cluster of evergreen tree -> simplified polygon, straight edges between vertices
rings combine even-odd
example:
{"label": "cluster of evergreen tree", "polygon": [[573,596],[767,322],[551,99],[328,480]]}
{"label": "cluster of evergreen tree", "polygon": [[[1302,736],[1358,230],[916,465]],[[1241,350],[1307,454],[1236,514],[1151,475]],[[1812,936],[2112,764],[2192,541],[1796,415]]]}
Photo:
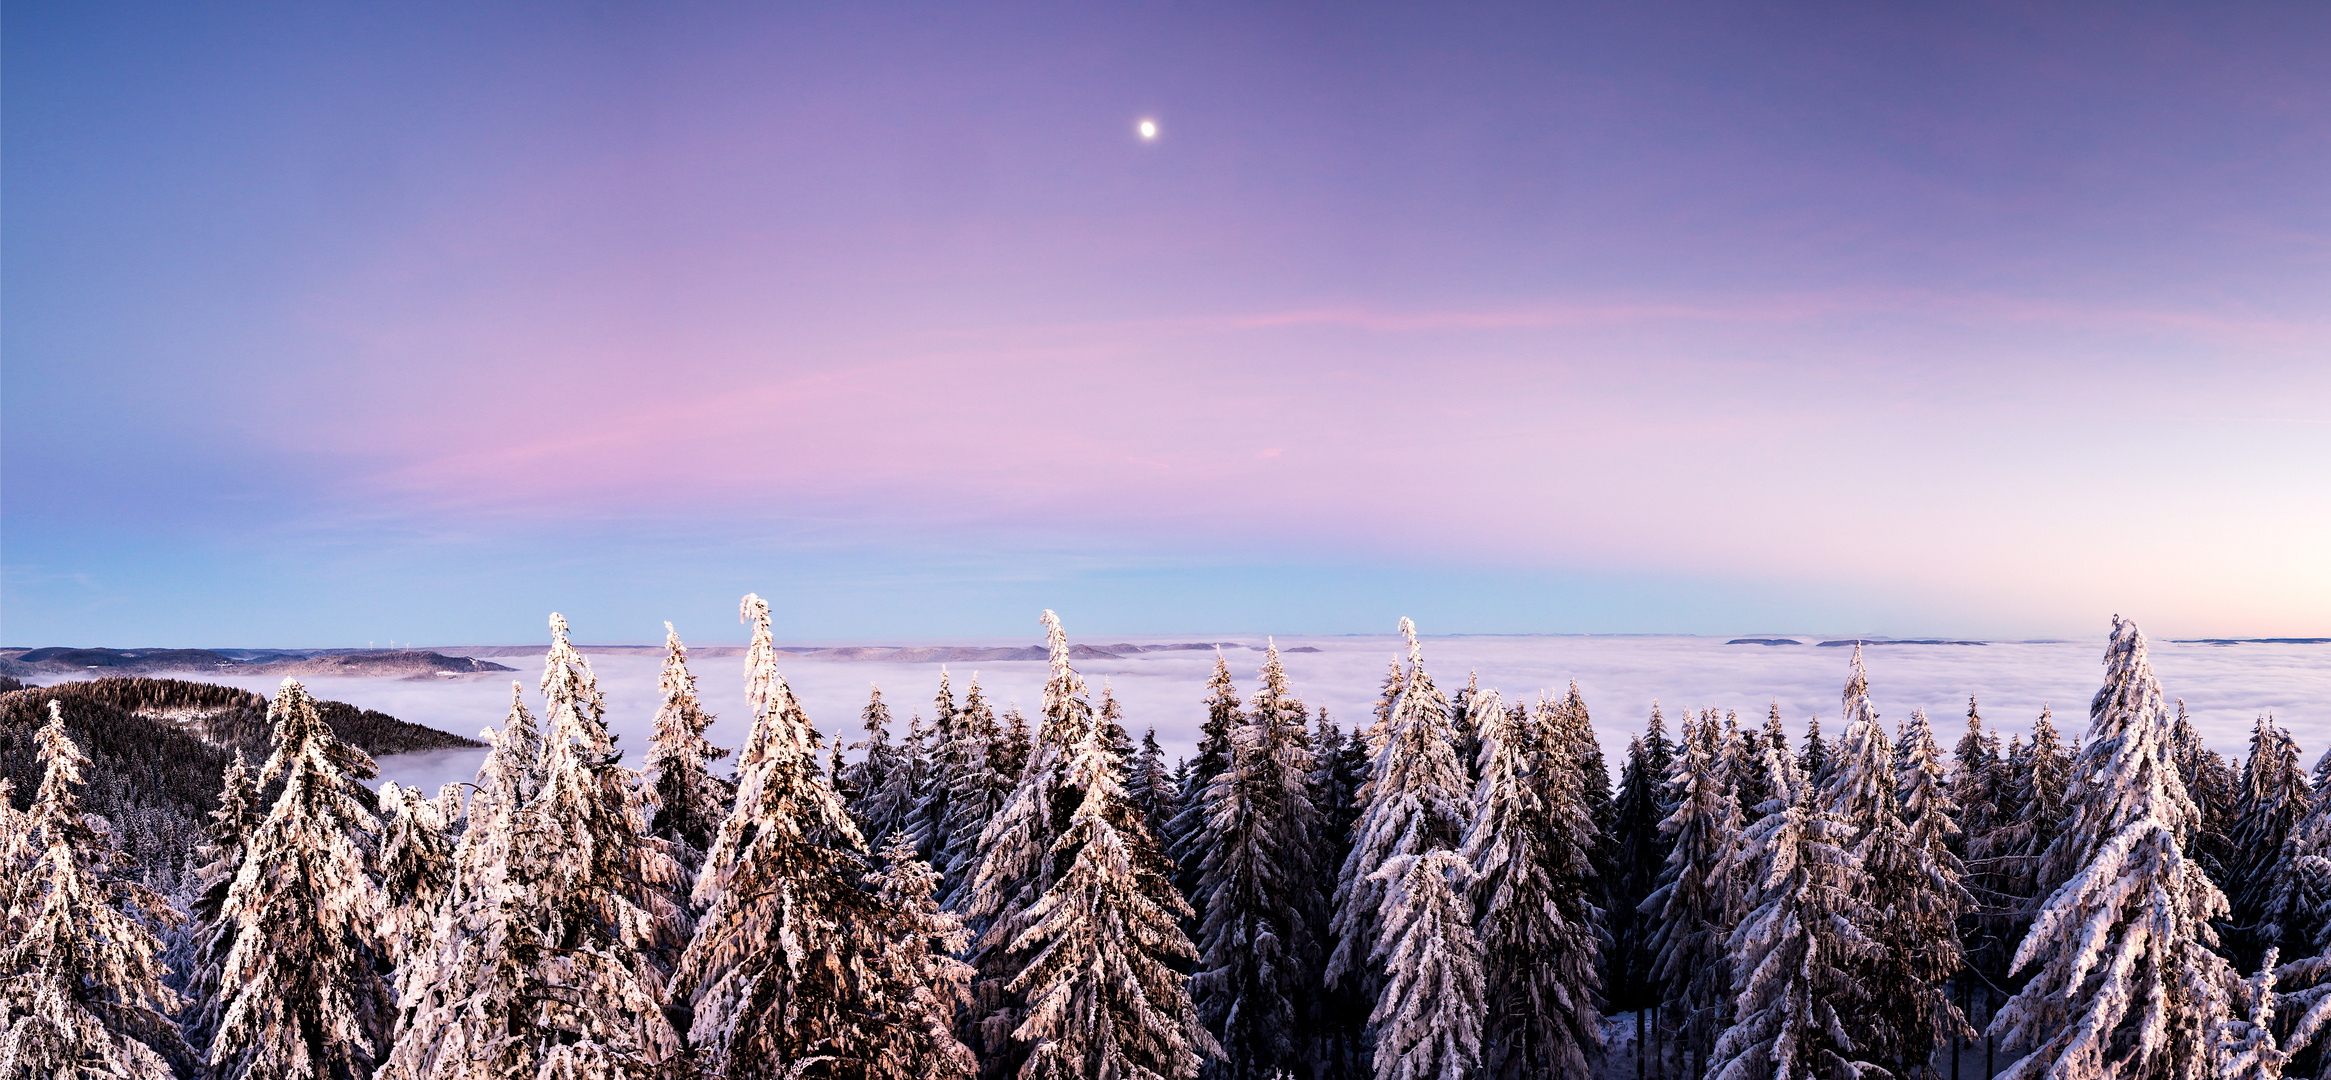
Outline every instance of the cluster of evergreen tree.
{"label": "cluster of evergreen tree", "polygon": [[1965,734],[1947,752],[1922,710],[1887,730],[1855,651],[1833,743],[1811,721],[1793,749],[1776,706],[1760,726],[1710,709],[1682,715],[1673,739],[1656,703],[1612,782],[1578,686],[1529,703],[1478,685],[1442,692],[1410,623],[1369,724],[1348,734],[1298,698],[1273,645],[1247,697],[1218,652],[1195,758],[1169,766],[1153,729],[1134,741],[1113,693],[1086,686],[1053,613],[1043,614],[1052,669],[1034,722],[942,674],[929,723],[871,693],[853,759],[816,729],[778,671],[766,603],[746,597],[748,733],[727,778],[679,636],[670,633],[651,745],[639,770],[622,764],[594,675],[555,614],[536,717],[519,685],[474,785],[368,791],[375,767],[294,679],[268,704],[268,753],[229,760],[193,878],[174,900],[153,891],[80,794],[89,764],[54,700],[34,738],[42,772],[32,799],[0,798],[0,1077],[473,1080],[678,1077],[1514,1080],[1628,1070],[1666,1080],[1954,1076],[1973,1053],[1981,1075],[2058,1079],[2324,1076],[2315,1037],[2331,1015],[2331,754],[2309,773],[2287,731],[2263,717],[2239,766],[2204,748],[2182,708],[2169,712],[2135,626],[2117,620],[2086,736],[2066,745],[2047,713],[2005,743],[1970,701]]}

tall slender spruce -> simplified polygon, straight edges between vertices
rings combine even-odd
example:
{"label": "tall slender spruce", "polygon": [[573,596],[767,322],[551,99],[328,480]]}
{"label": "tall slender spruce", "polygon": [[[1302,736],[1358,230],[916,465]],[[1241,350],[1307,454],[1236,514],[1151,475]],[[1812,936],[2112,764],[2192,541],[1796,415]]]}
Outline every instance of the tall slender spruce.
{"label": "tall slender spruce", "polygon": [[2011,1080],[2130,1076],[2181,1080],[2208,1074],[2220,1020],[2227,1012],[2231,971],[2217,953],[2212,921],[2226,914],[2227,901],[2181,844],[2200,824],[2201,811],[2187,794],[2175,757],[2172,726],[2138,626],[2116,617],[2105,661],[2107,678],[2091,704],[2091,725],[2066,792],[2069,819],[2043,859],[2042,884],[2049,892],[2012,962],[2029,980],[1990,1025],[2003,1044],[2022,1053],[2002,1074]]}

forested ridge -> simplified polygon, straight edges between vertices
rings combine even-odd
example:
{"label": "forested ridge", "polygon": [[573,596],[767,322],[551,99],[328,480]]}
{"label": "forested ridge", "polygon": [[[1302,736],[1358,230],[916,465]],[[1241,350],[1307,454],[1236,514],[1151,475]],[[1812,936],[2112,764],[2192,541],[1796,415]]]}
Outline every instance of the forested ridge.
{"label": "forested ridge", "polygon": [[[2154,675],[2136,625],[2117,619],[2085,728],[2063,731],[2048,711],[2009,731],[1970,700],[1964,717],[1879,717],[1857,647],[1845,664],[1839,714],[1792,740],[1777,705],[1763,718],[1653,707],[1612,777],[1579,688],[1513,701],[1475,679],[1445,691],[1410,626],[1374,710],[1348,730],[1303,702],[1270,648],[1247,694],[1219,653],[1195,757],[1169,764],[1152,730],[1137,739],[1112,691],[1085,684],[1060,621],[1044,613],[1051,673],[1036,715],[994,709],[974,675],[906,708],[875,690],[847,738],[821,733],[783,680],[764,602],[746,597],[748,736],[734,751],[710,745],[685,646],[670,634],[651,748],[635,770],[614,750],[595,677],[557,617],[537,694],[519,686],[474,784],[367,792],[371,758],[294,679],[265,707],[263,739],[234,726],[239,756],[175,731],[215,795],[190,874],[164,897],[86,815],[172,779],[121,745],[129,709],[247,710],[237,691],[126,687],[0,697],[35,769],[11,768],[0,875],[8,939],[0,954],[0,1078],[70,1076],[443,1080],[527,1077],[1146,1078],[1452,1080],[1633,1075],[1670,1080],[2002,1076],[2061,1080],[2322,1077],[2331,1064],[2313,1042],[2331,1011],[2331,754],[2309,771],[2288,732],[2263,715],[2239,764],[2209,750]],[[104,790],[91,760],[121,761],[121,791]]]}
{"label": "forested ridge", "polygon": [[[61,704],[68,734],[93,761],[84,779],[84,811],[102,816],[144,884],[167,890],[176,888],[193,865],[207,819],[216,808],[224,769],[239,751],[251,762],[263,761],[271,750],[272,730],[265,697],[239,688],[173,679],[111,677],[28,688],[14,681],[0,697],[0,776],[13,782],[18,809],[26,809],[44,771],[34,735],[47,718],[49,701]],[[387,754],[481,744],[344,702],[316,701],[319,717],[341,738],[369,754]]]}

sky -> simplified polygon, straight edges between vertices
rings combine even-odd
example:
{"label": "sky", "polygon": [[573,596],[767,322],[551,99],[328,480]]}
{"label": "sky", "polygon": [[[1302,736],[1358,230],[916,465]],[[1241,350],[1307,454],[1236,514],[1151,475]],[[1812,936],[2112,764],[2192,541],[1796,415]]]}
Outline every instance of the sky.
{"label": "sky", "polygon": [[2331,636],[2331,32],[2323,5],[1411,5],[149,5],[9,3],[0,39],[0,645],[231,646],[537,642],[554,608],[607,641],[656,641],[669,618],[737,642],[736,596],[768,595],[787,641],[1033,638],[1042,607],[1090,634],[1385,633],[1404,614],[1436,633],[1806,633],[2099,638],[2119,612],[2158,636]]}

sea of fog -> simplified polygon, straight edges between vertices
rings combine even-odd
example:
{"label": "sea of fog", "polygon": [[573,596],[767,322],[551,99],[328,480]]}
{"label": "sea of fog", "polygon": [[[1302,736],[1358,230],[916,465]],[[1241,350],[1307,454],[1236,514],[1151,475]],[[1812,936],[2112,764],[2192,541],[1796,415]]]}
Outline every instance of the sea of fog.
{"label": "sea of fog", "polygon": [[[1656,699],[1674,727],[1683,712],[1712,706],[1758,722],[1776,699],[1794,736],[1811,715],[1833,736],[1851,649],[1836,647],[1732,645],[1722,638],[1671,636],[1455,636],[1424,639],[1425,666],[1451,694],[1473,673],[1511,700],[1561,690],[1577,679],[1613,770]],[[1986,721],[2021,733],[2047,703],[2068,737],[2086,732],[2088,702],[2102,679],[2102,638],[2087,641],[1972,645],[1872,645],[1865,652],[1874,703],[1889,725],[1925,708],[1947,750],[1963,732],[1969,695],[1978,697]],[[2331,645],[2183,644],[2156,640],[2150,654],[2168,697],[2184,699],[2209,743],[2225,754],[2243,753],[2254,717],[2271,711],[2299,740],[2310,766],[2331,740]],[[509,675],[452,679],[314,678],[312,692],[468,736],[502,721],[515,678],[538,716],[541,657],[495,657],[520,670]],[[1134,737],[1154,726],[1170,757],[1188,755],[1197,736],[1214,653],[1180,650],[1078,663],[1096,696],[1104,682],[1113,686]],[[856,739],[870,686],[881,686],[899,737],[912,713],[930,717],[940,664],[780,657],[780,669],[821,731]],[[1367,717],[1389,664],[1404,654],[1399,638],[1388,636],[1279,637],[1284,658],[1295,692],[1348,728]],[[644,751],[657,702],[660,656],[590,652],[606,700],[609,723],[635,765]],[[1048,668],[1041,660],[949,664],[958,701],[974,672],[999,713],[1014,701],[1034,720]],[[719,718],[709,733],[717,745],[736,746],[746,730],[739,655],[694,660],[701,698]],[[425,787],[472,778],[484,751],[449,751],[382,758],[382,780]],[[1262,637],[1223,650],[1242,694],[1253,693]],[[218,680],[272,694],[277,678],[229,677]],[[1111,643],[1161,644],[1195,639],[1111,637]],[[1028,645],[1029,641],[964,641],[964,645]]]}

